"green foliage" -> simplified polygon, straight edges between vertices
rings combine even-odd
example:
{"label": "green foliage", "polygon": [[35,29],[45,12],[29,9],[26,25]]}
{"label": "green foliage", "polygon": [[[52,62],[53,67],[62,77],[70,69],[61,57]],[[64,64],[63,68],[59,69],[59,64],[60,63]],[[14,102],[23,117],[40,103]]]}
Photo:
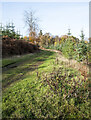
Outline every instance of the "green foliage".
{"label": "green foliage", "polygon": [[67,58],[72,59],[75,53],[75,44],[72,40],[71,38],[67,38],[66,41],[65,40],[62,46],[62,52]]}
{"label": "green foliage", "polygon": [[68,33],[67,33],[69,37],[71,34],[70,29],[68,29]]}
{"label": "green foliage", "polygon": [[75,59],[80,62],[81,61],[89,59],[88,58],[88,51],[89,53],[88,43],[84,43],[86,42],[82,40],[78,42],[77,41],[73,41],[70,37],[67,39],[65,39],[67,40],[62,43],[63,45],[62,46],[62,50],[63,56],[64,54],[67,58],[71,59]]}
{"label": "green foliage", "polygon": [[68,30],[68,35],[65,35],[60,38],[57,36],[54,37],[54,38],[50,36],[49,35],[49,34],[42,35],[41,40],[41,46],[42,46],[47,49],[53,49],[60,50],[63,54],[65,56],[70,59],[74,59],[80,62],[83,61],[84,61],[88,64],[89,59],[90,61],[89,57],[90,58],[89,52],[90,48],[89,50],[89,44],[88,42],[84,40],[84,36],[85,36],[83,33],[83,31],[81,31],[81,40],[80,40],[77,38],[71,35],[70,30],[69,28]]}
{"label": "green foliage", "polygon": [[[84,117],[85,118],[89,118],[89,100],[88,96],[89,94],[88,89],[88,85],[86,80],[84,78],[84,82],[81,81],[83,81],[83,77],[77,72],[70,68],[66,68],[66,71],[64,67],[60,67],[56,69],[55,68],[55,72],[53,69],[53,71],[50,75],[46,75],[49,77],[46,77],[43,79],[44,83],[44,85],[49,86],[51,91],[53,91],[53,92],[55,95],[57,99],[56,101],[59,100],[58,103],[60,100],[60,105],[58,109],[58,111],[62,111],[61,112],[60,116],[63,116],[61,117],[66,119],[69,118],[80,118],[80,119]],[[52,98],[51,102],[53,100]],[[59,114],[58,112],[57,114]]]}
{"label": "green foliage", "polygon": [[85,58],[86,60],[88,56],[87,53],[89,52],[88,49],[88,44],[86,44],[83,40],[78,43],[80,44],[76,44],[76,60],[81,61],[85,60]]}
{"label": "green foliage", "polygon": [[56,46],[52,44],[53,45],[45,46],[44,47],[44,48],[49,49],[54,49],[62,51],[61,50],[61,46],[62,45],[58,44]]}
{"label": "green foliage", "polygon": [[15,27],[13,23],[10,24],[10,23],[7,25],[2,27],[2,23],[0,27],[0,28],[2,32],[2,36],[4,37],[8,37],[12,39],[20,39],[20,35],[17,30],[17,32],[15,32]]}
{"label": "green foliage", "polygon": [[61,44],[57,44],[55,47],[56,50],[60,50],[61,52],[61,47],[62,45]]}
{"label": "green foliage", "polygon": [[81,37],[80,35],[82,41],[83,39],[84,41],[84,36],[85,36],[83,32],[83,29],[81,32]]}

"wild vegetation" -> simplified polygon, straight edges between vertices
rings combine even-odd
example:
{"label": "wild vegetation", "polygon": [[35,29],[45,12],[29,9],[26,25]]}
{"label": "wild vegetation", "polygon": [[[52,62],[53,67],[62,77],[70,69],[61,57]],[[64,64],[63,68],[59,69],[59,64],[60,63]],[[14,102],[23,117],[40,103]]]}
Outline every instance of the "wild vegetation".
{"label": "wild vegetation", "polygon": [[[12,67],[7,70],[3,71],[3,118],[29,118],[34,119],[42,118],[40,119],[49,118],[57,118],[61,119],[74,118],[78,119],[83,118],[89,118],[89,107],[90,103],[89,96],[89,80],[85,74],[81,75],[81,72],[73,68],[67,63],[58,59],[57,54],[59,57],[59,54],[57,53],[52,52],[48,51],[40,51],[42,52],[31,55],[27,55],[26,61],[24,60],[26,57],[22,58],[22,62],[17,66],[13,68]],[[19,62],[19,60],[15,62]],[[19,59],[21,58],[16,58]]]}
{"label": "wild vegetation", "polygon": [[1,26],[2,35],[1,33],[2,37],[2,57],[8,57],[14,55],[20,55],[28,53],[32,53],[39,50],[38,46],[35,45],[30,42],[24,40],[23,37],[19,37],[22,36],[16,32],[15,31],[13,24],[12,23],[12,27],[10,24],[5,27],[3,27]]}
{"label": "wild vegetation", "polygon": [[56,119],[60,120],[75,119],[86,119],[90,120],[90,96],[89,92],[90,86],[90,80],[89,67],[91,63],[89,49],[90,51],[90,43],[85,40],[83,31],[81,31],[81,40],[71,35],[69,28],[68,30],[68,34],[60,37],[58,36],[53,36],[49,33],[43,34],[41,29],[37,35],[38,26],[36,22],[37,20],[32,12],[25,12],[26,22],[28,26],[29,32],[29,36],[25,36],[23,37],[15,32],[14,25],[7,25],[5,28],[1,26],[2,35],[2,54],[4,58],[2,60],[2,98],[2,115],[3,119],[20,119],[18,118],[25,119]]}
{"label": "wild vegetation", "polygon": [[[40,39],[40,43],[39,44],[48,49],[53,49],[60,50],[63,54],[64,56],[70,59],[74,59],[80,62],[81,61],[86,61],[84,62],[88,64],[89,58],[89,51],[90,47],[89,49],[90,46],[88,41],[85,41],[83,31],[81,31],[81,40],[80,40],[77,38],[71,35],[71,33],[68,32],[68,35],[63,35],[65,36],[60,37],[56,36],[54,39],[50,36],[48,35],[50,34],[47,34],[47,38],[45,34],[43,37],[41,35]],[[43,38],[41,40],[41,37]],[[43,39],[44,36],[45,39]],[[43,40],[43,44],[42,42]],[[45,44],[44,42],[45,40]],[[70,37],[69,35],[70,34]]]}

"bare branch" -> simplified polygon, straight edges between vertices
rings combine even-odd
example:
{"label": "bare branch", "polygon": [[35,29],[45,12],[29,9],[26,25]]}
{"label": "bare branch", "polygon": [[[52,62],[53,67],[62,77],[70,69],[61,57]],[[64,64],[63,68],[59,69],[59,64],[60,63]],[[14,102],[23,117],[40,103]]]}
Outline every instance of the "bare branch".
{"label": "bare branch", "polygon": [[25,11],[24,18],[25,16],[25,23],[28,27],[29,33],[35,32],[36,34],[39,28],[38,23],[38,20],[39,22],[38,18],[35,17],[35,12],[32,10],[28,11]]}

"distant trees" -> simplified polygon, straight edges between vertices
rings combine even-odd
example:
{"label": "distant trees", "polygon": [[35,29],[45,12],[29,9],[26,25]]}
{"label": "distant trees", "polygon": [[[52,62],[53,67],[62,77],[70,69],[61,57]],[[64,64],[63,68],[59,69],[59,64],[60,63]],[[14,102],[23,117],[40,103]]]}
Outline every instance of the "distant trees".
{"label": "distant trees", "polygon": [[53,38],[50,33],[45,33],[43,36],[42,30],[40,30],[39,35],[39,45],[43,47],[48,47],[53,44],[54,46],[54,42],[55,42]]}
{"label": "distant trees", "polygon": [[85,36],[83,33],[83,29],[81,32],[80,38],[81,36],[81,40],[80,40],[77,38],[73,36],[69,36],[67,39],[62,42],[63,46],[62,44],[62,52],[66,57],[75,59],[80,62],[81,61],[88,61],[89,53],[88,55],[89,51],[88,46],[88,42],[84,40],[84,36]]}
{"label": "distant trees", "polygon": [[39,34],[38,38],[39,36],[39,45],[46,48],[51,49],[56,49],[61,51],[67,58],[72,59],[76,59],[78,61],[83,61],[88,60],[89,55],[88,54],[89,49],[88,48],[88,42],[84,40],[84,36],[85,36],[82,30],[81,32],[81,36],[80,34],[81,39],[82,40],[80,40],[72,35],[71,34],[70,29],[68,29],[68,31],[67,35],[64,35],[60,37],[58,36],[52,36],[51,34],[47,33],[43,34],[42,31],[41,29],[39,33]]}
{"label": "distant trees", "polygon": [[49,46],[49,49],[51,45],[52,47],[55,46],[55,47],[58,46],[58,50],[62,44],[63,43],[67,40],[69,40],[67,38],[71,39],[69,38],[71,38],[74,43],[75,41],[75,43],[79,41],[79,39],[71,35],[70,29],[68,29],[68,34],[66,35],[64,35],[60,37],[56,35],[57,36],[53,36],[49,33],[45,33],[44,35],[41,29],[38,35],[39,43],[39,45],[43,47],[47,47],[48,48]]}
{"label": "distant trees", "polygon": [[37,34],[37,32],[39,28],[38,23],[38,19],[39,18],[35,17],[35,12],[32,10],[28,11],[25,11],[24,17],[25,19],[25,23],[28,27],[29,35],[29,40],[34,43],[36,43],[36,39],[35,41]]}
{"label": "distant trees", "polygon": [[5,26],[4,27],[1,23],[0,28],[0,30],[3,38],[4,37],[8,37],[12,39],[20,39],[20,35],[21,36],[18,30],[16,33],[14,23],[9,23]]}

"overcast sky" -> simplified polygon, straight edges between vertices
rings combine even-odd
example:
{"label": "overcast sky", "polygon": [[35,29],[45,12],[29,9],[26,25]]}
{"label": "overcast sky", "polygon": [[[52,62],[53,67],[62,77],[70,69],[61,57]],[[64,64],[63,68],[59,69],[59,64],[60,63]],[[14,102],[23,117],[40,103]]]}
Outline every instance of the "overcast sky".
{"label": "overcast sky", "polygon": [[27,27],[24,24],[24,13],[25,9],[27,11],[31,9],[35,10],[36,12],[35,16],[39,18],[40,21],[39,22],[40,29],[44,30],[43,31],[43,33],[49,32],[53,35],[57,35],[61,36],[62,35],[67,34],[68,30],[69,27],[71,30],[72,35],[79,37],[82,29],[84,30],[85,36],[85,37],[89,37],[89,2],[44,2],[46,3],[42,2],[3,2],[2,5],[2,18],[3,24],[5,24],[12,21],[14,22],[16,29],[16,30],[20,30],[21,34],[23,34],[23,36],[28,35],[27,31]]}

